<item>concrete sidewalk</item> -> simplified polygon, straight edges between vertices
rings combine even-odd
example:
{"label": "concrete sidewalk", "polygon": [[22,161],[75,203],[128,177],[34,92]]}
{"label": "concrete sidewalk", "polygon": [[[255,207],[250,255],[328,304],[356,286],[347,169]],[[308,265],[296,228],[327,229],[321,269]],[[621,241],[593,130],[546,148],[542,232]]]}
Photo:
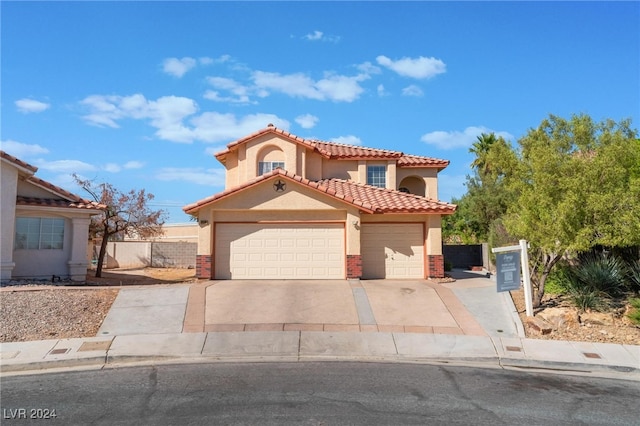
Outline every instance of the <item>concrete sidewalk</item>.
{"label": "concrete sidewalk", "polygon": [[437,363],[505,368],[540,369],[634,380],[640,380],[640,346],[596,343],[553,341],[519,338],[415,333],[357,332],[268,331],[264,332],[216,332],[131,335],[8,343],[2,344],[2,374],[22,374],[29,371],[40,372],[57,368],[92,368],[115,367],[135,363],[153,364],[195,362],[292,362],[315,361],[359,361]]}
{"label": "concrete sidewalk", "polygon": [[1,374],[19,374],[23,372],[66,367],[81,368],[97,368],[135,363],[190,362],[227,362],[347,360],[469,364],[500,368],[532,368],[595,374],[640,380],[640,346],[526,339],[519,318],[508,293],[496,293],[494,281],[481,274],[457,271],[452,274],[458,280],[450,283],[436,284],[422,280],[409,280],[294,282],[215,282],[122,288],[96,337],[25,342],[4,343],[0,345]]}

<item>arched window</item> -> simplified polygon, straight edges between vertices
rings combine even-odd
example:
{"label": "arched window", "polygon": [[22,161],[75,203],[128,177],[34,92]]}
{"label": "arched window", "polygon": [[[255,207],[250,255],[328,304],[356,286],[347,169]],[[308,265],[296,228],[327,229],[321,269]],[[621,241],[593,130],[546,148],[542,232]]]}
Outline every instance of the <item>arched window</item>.
{"label": "arched window", "polygon": [[267,146],[260,151],[258,155],[258,162],[257,167],[258,175],[262,175],[271,172],[271,171],[279,168],[285,170],[285,162],[284,153],[279,147],[275,146]]}
{"label": "arched window", "polygon": [[398,191],[412,194],[417,195],[424,197],[426,196],[426,186],[423,178],[416,176],[408,176],[401,180]]}

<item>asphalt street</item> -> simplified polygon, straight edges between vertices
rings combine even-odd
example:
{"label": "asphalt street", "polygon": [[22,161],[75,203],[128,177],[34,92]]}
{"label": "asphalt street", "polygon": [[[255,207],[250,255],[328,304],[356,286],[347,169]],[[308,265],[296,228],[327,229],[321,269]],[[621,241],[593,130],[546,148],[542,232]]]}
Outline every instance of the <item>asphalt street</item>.
{"label": "asphalt street", "polygon": [[[202,363],[186,365],[164,365],[7,377],[2,381],[2,425],[50,424],[81,425],[198,425],[207,424],[244,425],[344,425],[464,424],[482,425],[517,424],[540,425],[563,424],[592,424],[625,425],[637,424],[640,382],[482,368],[385,363],[312,362],[308,363]],[[56,417],[47,421],[37,417],[53,411]]]}

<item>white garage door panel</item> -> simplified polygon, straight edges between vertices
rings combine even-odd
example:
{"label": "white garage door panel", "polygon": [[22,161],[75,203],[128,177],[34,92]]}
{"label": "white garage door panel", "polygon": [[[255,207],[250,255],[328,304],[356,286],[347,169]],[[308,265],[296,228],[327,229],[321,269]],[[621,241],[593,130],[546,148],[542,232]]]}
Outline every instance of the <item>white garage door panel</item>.
{"label": "white garage door panel", "polygon": [[215,260],[215,275],[217,279],[344,279],[344,224],[293,224],[289,225],[253,224],[217,224],[216,229]]}
{"label": "white garage door panel", "polygon": [[363,224],[361,232],[361,249],[363,264],[363,278],[371,279],[382,278],[424,278],[424,257],[423,224]]}

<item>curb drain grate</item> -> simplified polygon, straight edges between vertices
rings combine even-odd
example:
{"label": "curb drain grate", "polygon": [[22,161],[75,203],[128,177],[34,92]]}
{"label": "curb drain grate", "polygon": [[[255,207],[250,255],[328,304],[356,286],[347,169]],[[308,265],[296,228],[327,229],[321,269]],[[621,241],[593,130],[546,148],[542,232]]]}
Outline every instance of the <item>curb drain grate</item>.
{"label": "curb drain grate", "polygon": [[519,347],[513,346],[506,346],[506,350],[509,351],[516,352],[520,352],[523,350]]}
{"label": "curb drain grate", "polygon": [[62,348],[58,349],[54,349],[49,352],[49,355],[59,355],[68,353],[71,350],[68,348]]}
{"label": "curb drain grate", "polygon": [[583,352],[583,354],[586,358],[597,359],[601,359],[601,356],[598,354],[597,353]]}

